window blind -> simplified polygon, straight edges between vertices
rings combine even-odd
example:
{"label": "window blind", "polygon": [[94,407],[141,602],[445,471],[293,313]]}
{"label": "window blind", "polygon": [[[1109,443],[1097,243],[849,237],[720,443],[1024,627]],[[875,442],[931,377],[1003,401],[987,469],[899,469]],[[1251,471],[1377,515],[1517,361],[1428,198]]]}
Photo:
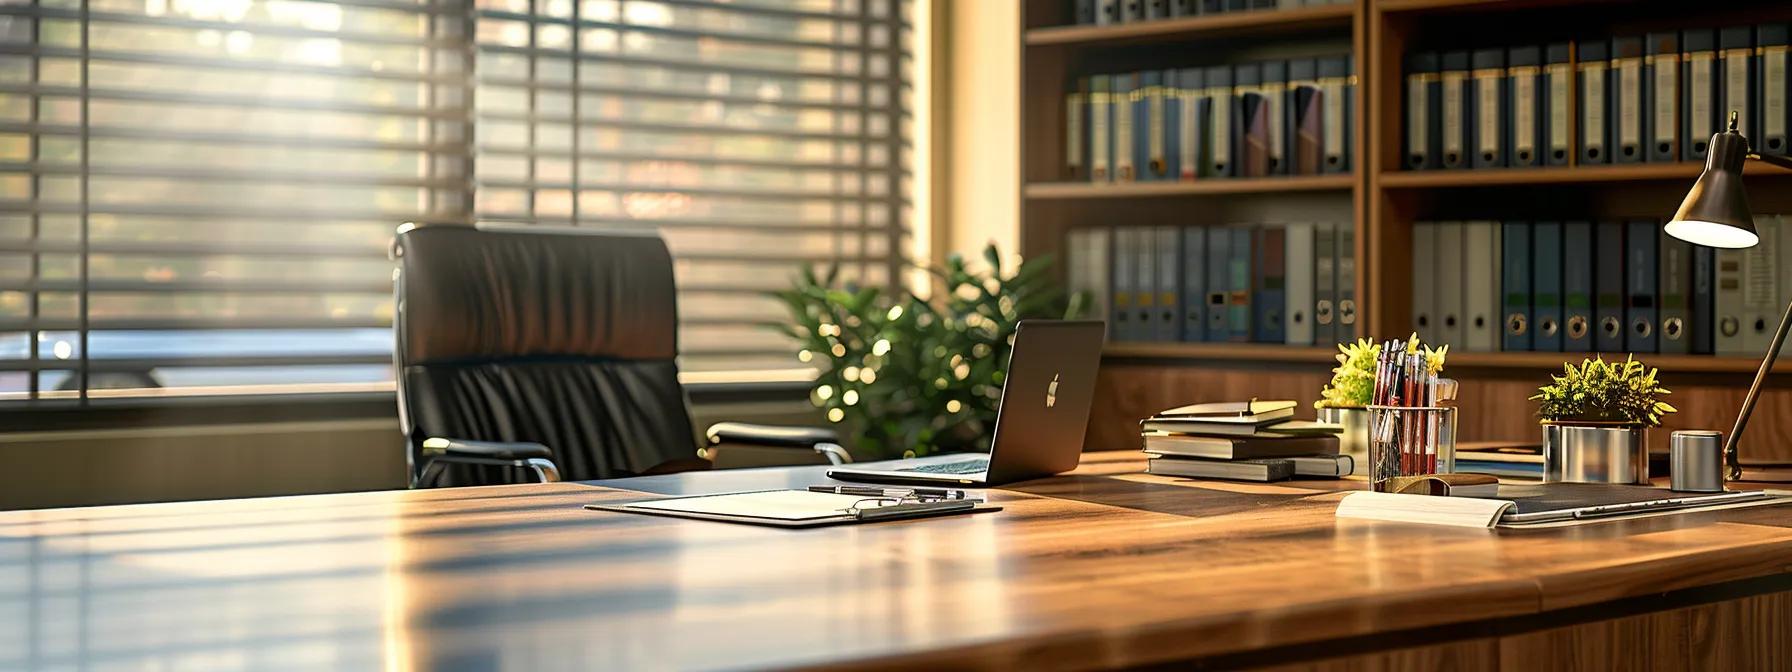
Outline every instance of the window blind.
{"label": "window blind", "polygon": [[843,278],[886,286],[900,279],[907,218],[909,73],[909,0],[815,0],[704,2],[669,0],[477,0],[475,211],[479,219],[659,231],[673,252],[679,289],[681,364],[687,372],[791,370],[800,367],[786,338],[762,326],[785,311],[762,293],[786,286],[798,264],[841,264]]}
{"label": "window blind", "polygon": [[781,313],[758,293],[782,285],[797,262],[844,263],[849,277],[886,284],[897,279],[906,217],[906,0],[689,1],[243,0],[16,0],[0,4],[0,399],[389,389],[392,304],[386,245],[398,223],[467,224],[479,220],[659,230],[677,258],[685,368],[716,373],[797,366],[780,338],[757,324]]}

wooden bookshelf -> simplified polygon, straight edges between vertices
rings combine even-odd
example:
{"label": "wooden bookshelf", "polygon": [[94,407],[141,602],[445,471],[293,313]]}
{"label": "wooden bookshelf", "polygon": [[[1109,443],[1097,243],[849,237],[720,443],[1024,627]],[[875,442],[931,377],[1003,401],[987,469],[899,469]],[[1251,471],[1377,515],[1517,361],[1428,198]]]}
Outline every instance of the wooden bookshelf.
{"label": "wooden bookshelf", "polygon": [[[1411,233],[1416,222],[1484,218],[1661,218],[1670,214],[1703,166],[1695,162],[1406,172],[1403,153],[1403,57],[1409,50],[1469,48],[1564,41],[1586,36],[1792,20],[1792,5],[1755,0],[1706,6],[1663,0],[1359,0],[1355,4],[1198,17],[1116,26],[1068,26],[1068,1],[1023,0],[1020,234],[1023,255],[1060,252],[1070,229],[1148,224],[1205,225],[1244,221],[1348,221],[1356,233],[1358,335],[1393,339],[1410,333],[1412,278]],[[1335,53],[1347,47],[1354,57],[1357,81],[1352,174],[1115,185],[1075,182],[1062,170],[1063,95],[1074,76],[1161,67],[1187,67]],[[1120,449],[1137,447],[1137,419],[1175,405],[1246,397],[1287,398],[1310,404],[1329,375],[1335,348],[1232,343],[1111,343],[1107,348],[1088,440],[1092,448]],[[1452,351],[1447,372],[1463,383],[1462,440],[1536,440],[1534,404],[1526,399],[1564,364],[1590,354]],[[1659,369],[1679,412],[1663,428],[1728,428],[1760,360],[1748,357],[1645,354],[1638,359]],[[1791,361],[1776,366],[1744,443],[1744,460],[1792,462],[1792,365]],[[1747,166],[1751,202],[1758,213],[1792,213],[1792,172],[1753,162]],[[1665,451],[1668,430],[1652,438]]]}

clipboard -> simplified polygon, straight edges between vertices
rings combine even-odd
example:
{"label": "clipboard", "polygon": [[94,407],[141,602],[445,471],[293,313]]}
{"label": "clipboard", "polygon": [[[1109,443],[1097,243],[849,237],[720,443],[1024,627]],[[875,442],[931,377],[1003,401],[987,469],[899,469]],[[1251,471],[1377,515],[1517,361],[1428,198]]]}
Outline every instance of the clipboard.
{"label": "clipboard", "polygon": [[845,510],[870,497],[814,492],[803,490],[763,490],[723,494],[659,498],[612,504],[586,504],[585,509],[796,529],[858,524],[992,512],[1003,508],[975,500],[955,500],[909,503],[864,509],[856,515]]}

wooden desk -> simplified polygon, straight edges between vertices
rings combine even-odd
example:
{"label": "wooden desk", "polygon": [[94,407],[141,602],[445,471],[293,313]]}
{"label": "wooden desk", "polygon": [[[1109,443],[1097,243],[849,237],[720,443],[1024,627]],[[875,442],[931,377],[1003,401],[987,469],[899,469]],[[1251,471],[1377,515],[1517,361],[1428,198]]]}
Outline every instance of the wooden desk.
{"label": "wooden desk", "polygon": [[[1078,472],[989,494],[1008,508],[993,515],[797,531],[584,511],[578,505],[642,495],[592,484],[558,484],[0,513],[0,669],[64,668],[591,669],[940,666],[1027,669],[1114,667],[1200,659],[1215,668],[1278,664],[1293,669],[1542,669],[1547,662],[1603,669],[1628,661],[1710,669],[1785,669],[1792,664],[1792,509],[1767,507],[1515,533],[1334,520],[1339,484],[1256,485],[1179,482],[1141,475],[1136,454],[1091,454]],[[700,492],[819,483],[819,468],[682,475],[612,483],[661,492]]]}

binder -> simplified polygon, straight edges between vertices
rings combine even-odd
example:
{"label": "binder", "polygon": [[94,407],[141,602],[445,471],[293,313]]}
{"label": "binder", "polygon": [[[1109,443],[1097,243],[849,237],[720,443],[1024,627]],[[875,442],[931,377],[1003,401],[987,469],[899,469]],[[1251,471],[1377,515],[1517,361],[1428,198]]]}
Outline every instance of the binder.
{"label": "binder", "polygon": [[1227,304],[1228,312],[1227,316],[1228,340],[1235,342],[1249,342],[1253,332],[1252,286],[1253,282],[1252,269],[1255,242],[1252,228],[1247,225],[1235,225],[1231,237],[1231,248],[1226,257],[1226,266],[1228,270],[1228,285],[1230,292]]}
{"label": "binder", "polygon": [[1233,93],[1233,72],[1229,66],[1216,66],[1205,69],[1205,81],[1204,106],[1208,114],[1205,124],[1210,152],[1204,175],[1213,177],[1229,177],[1237,174],[1233,153],[1233,113],[1236,106]]}
{"label": "binder", "polygon": [[1288,63],[1284,61],[1268,61],[1260,64],[1262,114],[1269,139],[1266,144],[1268,151],[1265,175],[1282,175],[1290,173],[1292,137],[1288,128]]}
{"label": "binder", "polygon": [[1206,138],[1203,124],[1207,114],[1202,98],[1205,87],[1205,72],[1197,67],[1179,71],[1178,101],[1174,147],[1173,171],[1179,181],[1194,181],[1205,161],[1203,147]]}
{"label": "binder", "polygon": [[1318,61],[1313,59],[1295,59],[1288,62],[1289,82],[1285,102],[1289,123],[1285,138],[1290,139],[1291,174],[1308,175],[1320,174],[1324,167],[1324,122],[1322,93],[1318,83]]}
{"label": "binder", "polygon": [[1570,136],[1570,127],[1575,117],[1571,108],[1572,67],[1570,61],[1570,45],[1566,43],[1549,44],[1545,49],[1545,61],[1542,92],[1545,97],[1543,105],[1543,117],[1546,121],[1542,125],[1544,154],[1543,163],[1550,166],[1568,166],[1570,155],[1575,151]]}
{"label": "binder", "polygon": [[1437,249],[1437,222],[1415,222],[1412,226],[1412,329],[1425,343],[1441,343],[1437,329],[1437,287],[1439,269],[1436,263]]}
{"label": "binder", "polygon": [[1779,225],[1775,216],[1755,215],[1755,224],[1760,234],[1760,241],[1755,247],[1744,249],[1742,296],[1742,347],[1753,356],[1759,356],[1766,351],[1777,327],[1781,310],[1787,305],[1781,302],[1778,279],[1780,256]]}
{"label": "binder", "polygon": [[1313,313],[1315,345],[1329,347],[1336,345],[1340,341],[1338,337],[1336,308],[1337,294],[1337,224],[1321,222],[1314,225],[1315,291],[1315,300]]}
{"label": "binder", "polygon": [[1464,347],[1466,336],[1464,313],[1464,226],[1462,222],[1449,221],[1436,224],[1436,247],[1437,285],[1435,298],[1438,316],[1438,326],[1435,332],[1441,343],[1450,344],[1459,349]]}
{"label": "binder", "polygon": [[1136,119],[1133,108],[1138,90],[1138,76],[1135,72],[1113,75],[1112,109],[1111,114],[1114,128],[1112,146],[1114,182],[1131,182],[1137,179],[1135,156]]}
{"label": "binder", "polygon": [[1755,355],[1746,346],[1742,325],[1743,315],[1743,297],[1745,249],[1717,249],[1714,294],[1714,303],[1716,332],[1714,341],[1715,353],[1719,355]]}
{"label": "binder", "polygon": [[1074,22],[1078,25],[1091,25],[1097,23],[1096,12],[1096,0],[1074,0]]}
{"label": "binder", "polygon": [[1205,266],[1205,288],[1207,295],[1205,318],[1207,322],[1205,341],[1218,342],[1230,340],[1231,332],[1228,324],[1231,293],[1231,279],[1229,262],[1232,246],[1233,229],[1229,227],[1210,227],[1207,231],[1207,254]]}
{"label": "binder", "polygon": [[1755,63],[1753,37],[1753,29],[1747,25],[1720,29],[1718,37],[1719,67],[1722,74],[1719,84],[1722,107],[1718,112],[1719,130],[1727,129],[1729,114],[1734,111],[1740,115],[1738,128],[1744,135],[1752,140],[1760,137],[1754,105]]}
{"label": "binder", "polygon": [[1163,70],[1162,77],[1164,83],[1160,93],[1161,114],[1154,129],[1156,146],[1152,149],[1159,163],[1155,180],[1174,181],[1180,179],[1182,97],[1181,70]]}
{"label": "binder", "polygon": [[1692,280],[1692,245],[1659,231],[1656,235],[1660,262],[1659,306],[1660,320],[1657,332],[1658,351],[1664,354],[1686,354],[1691,352],[1689,311],[1691,306]]}
{"label": "binder", "polygon": [[1106,75],[1097,75],[1090,78],[1089,126],[1090,130],[1090,179],[1094,182],[1112,182],[1112,154],[1113,134],[1111,92],[1113,77]]}
{"label": "binder", "polygon": [[1464,277],[1463,317],[1465,324],[1465,351],[1490,352],[1499,350],[1502,331],[1499,313],[1500,233],[1500,223],[1495,221],[1473,221],[1465,223],[1462,272]]}
{"label": "binder", "polygon": [[1138,181],[1156,181],[1165,178],[1166,161],[1164,157],[1165,137],[1165,93],[1164,71],[1144,71],[1139,74],[1140,88],[1134,103],[1135,130],[1134,135],[1134,163]]}
{"label": "binder", "polygon": [[[1515,220],[1504,222],[1501,231],[1501,295],[1502,326],[1501,351],[1532,351],[1534,318],[1532,311],[1532,258],[1535,253],[1532,248],[1531,237],[1532,228],[1529,222]],[[1559,270],[1559,263],[1551,264],[1545,257],[1538,266],[1552,265]],[[1415,275],[1415,286],[1419,279]]]}
{"label": "binder", "polygon": [[1440,57],[1436,52],[1422,52],[1408,55],[1406,62],[1406,142],[1407,168],[1415,170],[1441,168],[1442,136],[1441,115],[1442,87],[1439,73]]}
{"label": "binder", "polygon": [[1717,332],[1715,300],[1717,255],[1714,248],[1702,246],[1691,246],[1691,289],[1688,308],[1690,320],[1690,353],[1707,355],[1714,354]]}
{"label": "binder", "polygon": [[1150,227],[1136,227],[1134,231],[1134,266],[1135,278],[1133,282],[1134,296],[1131,341],[1151,341],[1156,338],[1155,325],[1158,308],[1156,300],[1160,292],[1158,285],[1161,277],[1157,268],[1160,257],[1157,251],[1158,241],[1154,229]]}
{"label": "binder", "polygon": [[1282,225],[1264,224],[1255,229],[1253,280],[1251,307],[1253,317],[1252,342],[1284,344],[1287,340],[1286,323],[1286,235]]}
{"label": "binder", "polygon": [[1089,150],[1085,144],[1090,133],[1085,113],[1089,104],[1089,78],[1085,77],[1076,79],[1071,91],[1067,92],[1065,98],[1065,163],[1067,175],[1071,179],[1083,179],[1087,177],[1085,158]]}
{"label": "binder", "polygon": [[1180,293],[1183,275],[1180,266],[1183,253],[1181,246],[1181,231],[1178,227],[1163,226],[1153,229],[1156,275],[1154,304],[1155,310],[1150,321],[1152,328],[1152,340],[1163,342],[1174,342],[1180,340],[1182,325],[1182,299]]}
{"label": "binder", "polygon": [[1120,8],[1121,0],[1096,0],[1096,25],[1114,25],[1123,21]]}
{"label": "binder", "polygon": [[1112,299],[1110,303],[1109,334],[1116,341],[1133,341],[1134,304],[1136,292],[1134,285],[1137,277],[1135,247],[1135,229],[1130,227],[1114,228],[1111,252],[1111,277]]}
{"label": "binder", "polygon": [[1659,227],[1653,220],[1630,220],[1626,239],[1626,318],[1629,326],[1625,339],[1626,351],[1632,353],[1657,353],[1659,339],[1656,330],[1659,313],[1657,302],[1657,247]]}
{"label": "binder", "polygon": [[1511,133],[1512,151],[1509,157],[1509,164],[1515,167],[1531,167],[1541,165],[1543,149],[1547,144],[1545,130],[1546,109],[1547,95],[1543,86],[1542,49],[1536,45],[1510,48],[1507,58],[1506,94],[1511,103]]}
{"label": "binder", "polygon": [[1792,41],[1787,24],[1771,23],[1757,26],[1756,32],[1758,70],[1756,84],[1758,95],[1757,115],[1761,138],[1756,149],[1761,152],[1783,154],[1788,153],[1788,112],[1787,95],[1789,58],[1788,45]]}
{"label": "binder", "polygon": [[1205,227],[1189,226],[1181,228],[1183,257],[1181,270],[1182,280],[1181,294],[1183,302],[1183,320],[1181,326],[1181,340],[1191,342],[1205,341],[1207,328],[1206,313],[1207,247],[1208,237]]}
{"label": "binder", "polygon": [[1613,117],[1610,121],[1613,139],[1610,149],[1614,163],[1639,163],[1644,161],[1647,151],[1644,126],[1648,113],[1646,92],[1643,84],[1644,52],[1643,39],[1639,36],[1621,36],[1612,39],[1612,55],[1610,75]]}
{"label": "binder", "polygon": [[1626,252],[1624,223],[1615,221],[1602,221],[1595,224],[1594,239],[1596,245],[1594,287],[1594,348],[1596,352],[1617,353],[1624,351],[1626,324],[1624,312],[1626,281],[1624,265]]}
{"label": "binder", "polygon": [[1292,223],[1285,226],[1285,262],[1286,280],[1284,342],[1289,345],[1308,345],[1314,341],[1314,326],[1311,315],[1314,302],[1315,249],[1314,228],[1311,223]]}
{"label": "binder", "polygon": [[1122,6],[1122,22],[1129,23],[1144,21],[1146,17],[1145,0],[1121,0]]}
{"label": "binder", "polygon": [[1143,71],[1136,74],[1137,88],[1132,97],[1131,109],[1133,117],[1132,142],[1132,163],[1135,181],[1143,182],[1159,180],[1163,164],[1161,149],[1163,145],[1162,130],[1162,71]]}
{"label": "binder", "polygon": [[1470,86],[1469,78],[1470,56],[1466,50],[1443,53],[1440,68],[1442,87],[1441,121],[1442,127],[1442,168],[1466,168],[1472,165],[1466,152],[1472,148],[1472,140],[1469,136],[1471,127]]}
{"label": "binder", "polygon": [[1323,153],[1323,173],[1347,173],[1351,171],[1353,151],[1351,131],[1351,121],[1354,117],[1355,86],[1351,75],[1352,57],[1346,56],[1319,59],[1317,66],[1319,96],[1321,148]]}
{"label": "binder", "polygon": [[1604,41],[1579,42],[1577,79],[1579,162],[1585,164],[1601,164],[1610,162],[1608,121],[1610,84],[1607,77],[1608,49]]}
{"label": "binder", "polygon": [[1145,15],[1146,20],[1156,20],[1170,18],[1172,14],[1169,0],[1146,0]]}
{"label": "binder", "polygon": [[[1078,249],[1083,250],[1088,265],[1085,275],[1089,283],[1088,291],[1093,300],[1089,314],[1107,319],[1112,313],[1111,300],[1113,295],[1111,266],[1113,258],[1112,240],[1113,230],[1106,228],[1083,229],[1085,240]],[[1110,322],[1110,339],[1112,327]]]}
{"label": "binder", "polygon": [[1234,91],[1233,102],[1235,119],[1233,148],[1238,152],[1238,177],[1260,177],[1269,175],[1271,152],[1270,123],[1261,80],[1263,72],[1258,64],[1236,66],[1234,73]]}
{"label": "binder", "polygon": [[[1570,221],[1562,225],[1562,293],[1563,319],[1561,323],[1562,350],[1566,352],[1592,352],[1594,345],[1594,282],[1595,262],[1594,225],[1586,221]],[[1539,332],[1539,339],[1547,338]]]}
{"label": "binder", "polygon": [[1356,261],[1354,250],[1354,230],[1352,222],[1335,224],[1335,247],[1337,277],[1336,284],[1337,301],[1336,306],[1336,328],[1334,336],[1338,341],[1354,339],[1358,313],[1355,295]]}
{"label": "binder", "polygon": [[1683,160],[1701,161],[1705,159],[1710,138],[1720,129],[1719,121],[1721,102],[1719,94],[1716,54],[1716,33],[1713,29],[1682,31],[1681,90],[1681,155]]}
{"label": "binder", "polygon": [[1530,261],[1533,288],[1532,299],[1534,320],[1532,346],[1535,351],[1556,352],[1564,349],[1565,297],[1565,274],[1576,270],[1568,267],[1572,262],[1583,273],[1588,272],[1586,256],[1580,257],[1577,264],[1566,258],[1563,224],[1552,221],[1541,221],[1532,227],[1532,257]]}
{"label": "binder", "polygon": [[[1471,139],[1469,146],[1473,153],[1471,164],[1476,168],[1506,167],[1510,132],[1508,125],[1511,115],[1511,102],[1504,94],[1506,74],[1504,49],[1485,49],[1473,51],[1470,90],[1468,94],[1473,102],[1465,106],[1473,120],[1469,128]],[[1485,350],[1492,350],[1491,342]]]}
{"label": "binder", "polygon": [[1649,144],[1646,160],[1652,162],[1672,162],[1677,160],[1680,146],[1678,116],[1680,112],[1680,70],[1678,33],[1670,32],[1649,33],[1646,38],[1644,73],[1645,101],[1649,113],[1645,119],[1645,137]]}

